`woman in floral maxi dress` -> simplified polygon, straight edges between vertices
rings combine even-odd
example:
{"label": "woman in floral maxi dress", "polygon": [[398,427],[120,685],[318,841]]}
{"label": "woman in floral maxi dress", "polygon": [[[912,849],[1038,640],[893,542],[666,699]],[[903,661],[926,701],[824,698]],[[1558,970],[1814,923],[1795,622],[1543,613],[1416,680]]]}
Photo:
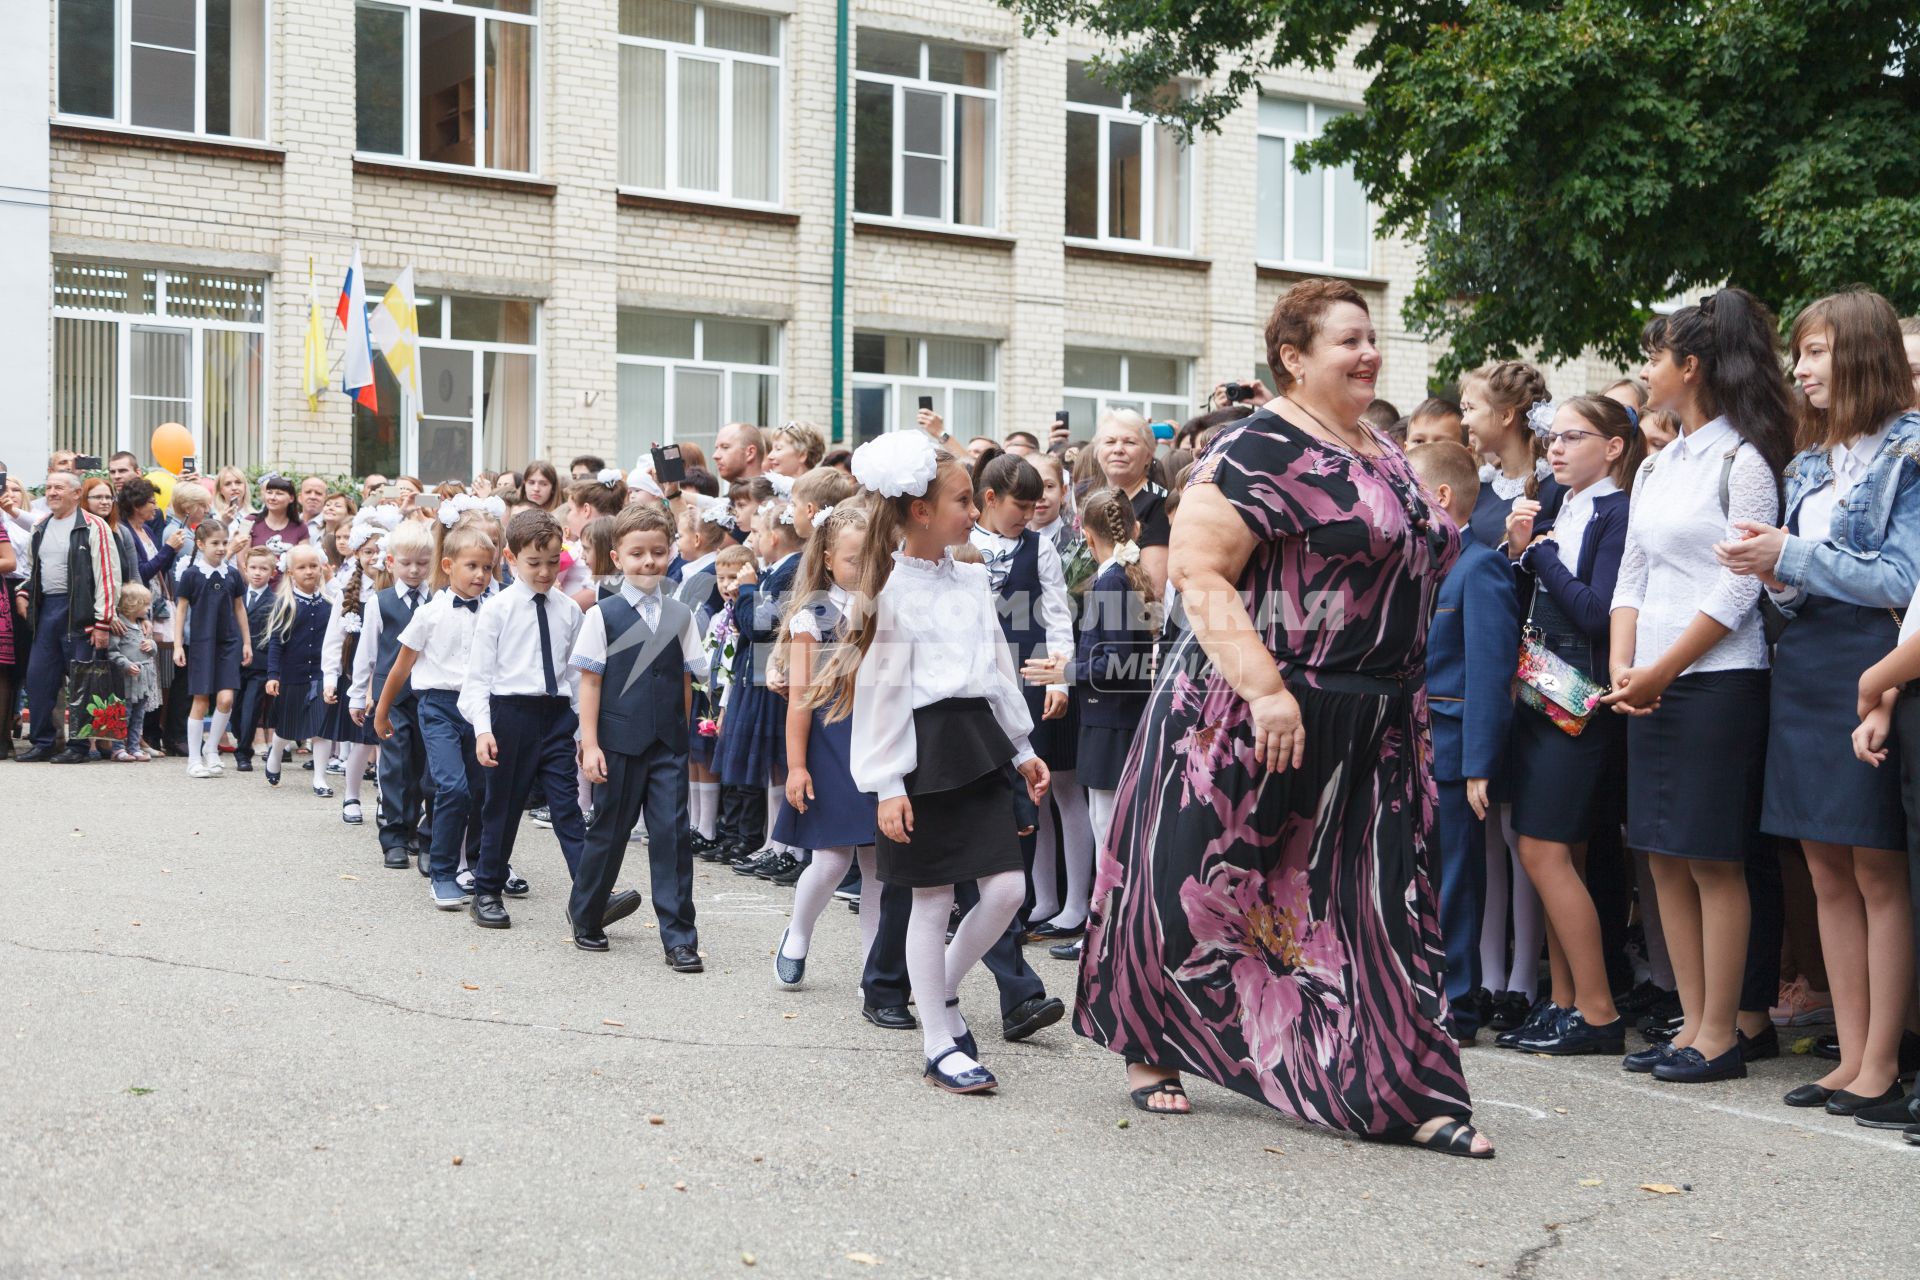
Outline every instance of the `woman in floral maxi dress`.
{"label": "woman in floral maxi dress", "polygon": [[1458,533],[1445,513],[1425,501],[1405,457],[1357,419],[1371,396],[1380,358],[1361,297],[1341,281],[1299,284],[1277,305],[1267,341],[1283,395],[1215,440],[1192,470],[1174,537],[1174,576],[1193,627],[1168,655],[1116,797],[1115,821],[1102,848],[1079,988],[1076,1030],[1127,1057],[1139,1107],[1162,1113],[1188,1110],[1176,1071],[1191,1071],[1315,1125],[1481,1158],[1493,1150],[1466,1122],[1472,1110],[1456,1046],[1442,1024],[1444,959],[1428,856],[1436,805],[1422,667],[1428,618],[1439,579],[1458,552]]}

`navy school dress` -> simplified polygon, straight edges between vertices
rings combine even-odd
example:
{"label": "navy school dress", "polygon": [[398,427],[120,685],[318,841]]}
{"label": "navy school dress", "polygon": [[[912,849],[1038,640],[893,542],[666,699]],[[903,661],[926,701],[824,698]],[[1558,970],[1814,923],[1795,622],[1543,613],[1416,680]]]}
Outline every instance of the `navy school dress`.
{"label": "navy school dress", "polygon": [[[1040,534],[1024,529],[994,590],[999,620],[1017,668],[1036,656],[1047,657],[1047,638],[1040,606],[1043,588],[1039,572]],[[1046,688],[1022,683],[1020,687],[1033,723],[1029,744],[1051,771],[1075,770],[1079,732],[1077,701],[1070,696],[1066,716],[1055,720],[1043,720]]]}
{"label": "navy school dress", "polygon": [[[335,684],[336,702],[324,706],[320,737],[347,744],[378,745],[371,707],[360,725],[353,721],[348,703],[355,653],[361,638],[358,617],[342,624],[351,630],[344,630],[341,640],[342,649],[339,674]],[[337,607],[344,609],[344,602]]]}
{"label": "navy school dress", "polygon": [[[714,556],[710,554],[691,561],[674,560],[680,571],[675,596],[694,613],[698,635],[704,645],[711,619],[724,606],[717,580],[712,571]],[[716,739],[699,734],[699,723],[715,715],[709,687],[712,683],[711,674],[706,686],[696,684],[693,690],[688,720],[689,763],[710,769],[713,765]],[[602,599],[613,592],[602,587]]]}
{"label": "navy school dress", "polygon": [[780,612],[798,569],[799,557],[797,552],[780,561],[757,585],[740,587],[733,612],[740,625],[733,675],[734,681],[723,728],[714,751],[712,767],[725,785],[749,787],[769,786],[776,772],[784,769],[786,698],[766,688],[765,667],[771,661],[778,634]]}
{"label": "navy school dress", "polygon": [[[801,849],[825,849],[867,845],[875,843],[877,797],[859,790],[851,775],[851,716],[829,721],[825,705],[812,709],[806,752],[806,766],[815,796],[804,814],[795,812],[782,794],[771,838]],[[817,672],[843,633],[844,620],[838,607],[828,599],[819,599],[808,603],[821,642],[813,665]]]}
{"label": "navy school dress", "polygon": [[298,740],[325,736],[322,730],[327,709],[322,696],[323,679],[320,664],[324,635],[333,606],[323,595],[303,596],[295,591],[292,619],[281,629],[270,630],[268,642],[268,680],[279,681],[279,693],[275,701],[274,732],[283,739]]}
{"label": "navy school dress", "polygon": [[[1493,481],[1482,481],[1469,524],[1476,539],[1484,545],[1497,550],[1506,543],[1506,521],[1517,498],[1502,497],[1496,492]],[[1536,532],[1543,532],[1555,517],[1565,494],[1564,486],[1550,476],[1540,477],[1536,499],[1541,505],[1541,511],[1536,521]]]}
{"label": "navy school dress", "polygon": [[196,561],[184,571],[177,586],[177,595],[189,603],[187,654],[188,692],[195,697],[212,697],[222,690],[237,690],[240,686],[242,646],[234,605],[235,597],[244,598],[245,584],[228,564],[212,570]]}
{"label": "navy school dress", "polygon": [[1079,783],[1091,790],[1115,791],[1150,695],[1153,637],[1143,599],[1129,585],[1125,565],[1110,563],[1098,572],[1084,595],[1072,675],[1079,702],[1077,761]]}

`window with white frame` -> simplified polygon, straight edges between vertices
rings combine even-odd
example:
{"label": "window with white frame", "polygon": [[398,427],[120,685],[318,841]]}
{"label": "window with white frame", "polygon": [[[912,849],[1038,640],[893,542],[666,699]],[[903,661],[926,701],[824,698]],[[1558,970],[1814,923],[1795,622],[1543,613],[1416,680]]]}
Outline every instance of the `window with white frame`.
{"label": "window with white frame", "polygon": [[764,425],[776,421],[779,403],[780,325],[770,322],[622,309],[617,320],[617,410],[616,455],[619,465],[630,465],[655,443],[694,443],[710,454],[720,427],[733,421]]}
{"label": "window with white frame", "polygon": [[1259,103],[1256,251],[1259,261],[1291,266],[1361,272],[1371,269],[1372,219],[1365,192],[1349,164],[1335,169],[1314,168],[1302,173],[1293,166],[1297,147],[1319,137],[1327,120],[1349,113],[1347,109],[1308,101],[1262,96]]}
{"label": "window with white frame", "polygon": [[537,32],[537,0],[360,0],[356,7],[356,148],[360,153],[426,164],[524,174],[534,171]]}
{"label": "window with white frame", "polygon": [[985,227],[996,225],[998,55],[992,51],[921,40],[914,36],[864,28],[859,31],[856,57],[854,210],[858,214]]}
{"label": "window with white frame", "polygon": [[619,186],[635,190],[772,205],[779,201],[779,177],[782,26],[779,16],[675,0],[620,0]]}
{"label": "window with white frame", "polygon": [[1089,74],[1088,63],[1068,62],[1067,83],[1065,211],[1068,238],[1179,250],[1191,248],[1191,152],[1176,130],[1136,110],[1132,99],[1106,87]]}
{"label": "window with white frame", "polygon": [[267,58],[267,0],[57,0],[57,111],[63,116],[93,118],[136,128],[234,138],[265,138]]}
{"label": "window with white frame", "polygon": [[855,332],[852,364],[856,444],[893,430],[914,428],[923,397],[944,420],[947,431],[958,439],[996,434],[996,345],[992,341]]}
{"label": "window with white frame", "polygon": [[[417,292],[421,402],[417,414],[379,353],[374,358],[377,412],[354,402],[353,468],[356,474],[411,474],[432,485],[448,480],[466,481],[480,471],[518,470],[537,455],[537,306],[533,301]],[[367,287],[370,313],[386,290],[383,282]]]}
{"label": "window with white frame", "polygon": [[1190,414],[1189,373],[1191,361],[1180,357],[1068,347],[1065,351],[1063,405],[1069,412],[1075,438],[1091,438],[1101,415],[1112,409],[1135,410],[1151,421],[1182,421]]}
{"label": "window with white frame", "polygon": [[189,427],[204,472],[226,465],[253,466],[265,458],[264,390],[266,373],[265,278],[220,272],[106,262],[58,260],[54,261],[53,440],[55,447],[105,457],[124,448],[150,466],[149,443],[154,427],[170,421]]}

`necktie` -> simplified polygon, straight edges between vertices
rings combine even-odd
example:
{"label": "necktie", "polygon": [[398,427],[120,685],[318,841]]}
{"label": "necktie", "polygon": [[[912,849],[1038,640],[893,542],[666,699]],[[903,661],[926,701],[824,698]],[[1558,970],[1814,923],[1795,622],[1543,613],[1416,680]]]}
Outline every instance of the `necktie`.
{"label": "necktie", "polygon": [[557,682],[551,663],[551,644],[550,627],[546,605],[547,601],[545,593],[533,595],[538,625],[540,648],[540,663],[547,695],[554,696],[558,693]]}
{"label": "necktie", "polygon": [[259,591],[254,589],[249,589],[247,596],[247,608],[250,613],[257,603]]}
{"label": "necktie", "polygon": [[642,596],[641,607],[641,616],[649,630],[657,630],[659,615],[659,598],[657,594]]}
{"label": "necktie", "polygon": [[406,607],[410,613],[416,610],[418,606],[417,593],[411,590],[405,592],[404,599]]}
{"label": "necktie", "polygon": [[466,609],[477,614],[480,602],[477,598],[471,599],[460,597],[456,594],[453,603],[453,607]]}

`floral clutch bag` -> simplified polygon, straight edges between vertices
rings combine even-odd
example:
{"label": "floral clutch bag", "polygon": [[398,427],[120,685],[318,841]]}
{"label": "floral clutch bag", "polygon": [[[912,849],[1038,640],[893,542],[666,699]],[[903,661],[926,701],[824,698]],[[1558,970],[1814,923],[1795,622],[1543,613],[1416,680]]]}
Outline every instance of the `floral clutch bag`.
{"label": "floral clutch bag", "polygon": [[1516,673],[1516,687],[1520,701],[1545,715],[1558,727],[1570,736],[1581,735],[1606,689],[1587,675],[1549,650],[1536,633],[1530,630],[1523,635]]}

